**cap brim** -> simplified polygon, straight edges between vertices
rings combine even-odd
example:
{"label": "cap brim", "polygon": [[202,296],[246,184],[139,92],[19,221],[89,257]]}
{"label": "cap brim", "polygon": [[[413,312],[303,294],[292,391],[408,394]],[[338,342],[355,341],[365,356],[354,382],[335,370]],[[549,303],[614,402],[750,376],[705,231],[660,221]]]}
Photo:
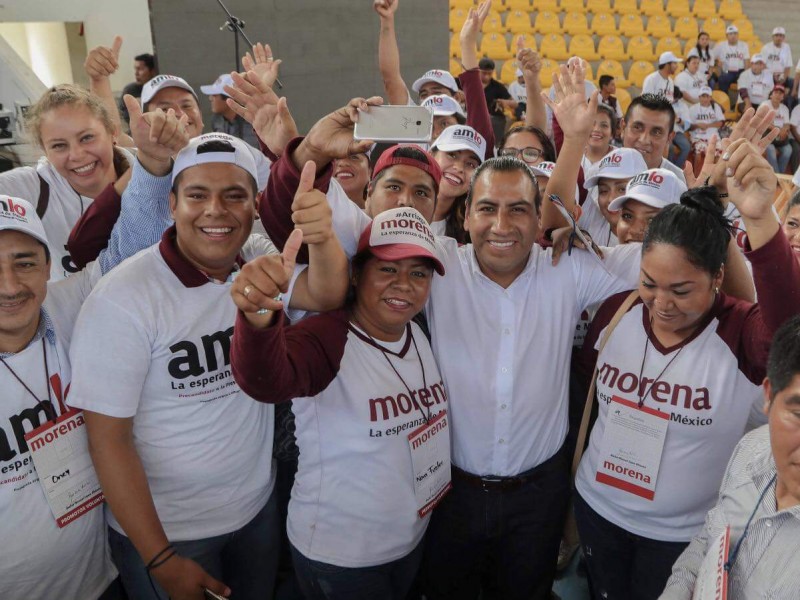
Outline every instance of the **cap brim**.
{"label": "cap brim", "polygon": [[223,86],[211,85],[200,86],[201,92],[206,95],[227,95],[224,90]]}
{"label": "cap brim", "polygon": [[476,154],[474,147],[469,146],[464,144],[456,143],[443,143],[441,144],[435,144],[431,146],[431,150],[454,151],[466,150],[474,154],[481,164],[485,160],[479,156],[481,155]]}
{"label": "cap brim", "polygon": [[653,208],[662,209],[671,204],[646,195],[633,193],[634,194],[627,194],[614,199],[609,203],[608,208],[609,211],[616,212],[620,211],[628,200],[634,200]]}
{"label": "cap brim", "polygon": [[588,190],[593,187],[597,185],[600,179],[613,179],[611,180],[630,179],[639,173],[635,173],[631,175],[627,175],[613,176],[609,174],[600,175],[600,174],[593,175],[585,179],[584,184],[584,189]]}
{"label": "cap brim", "polygon": [[422,258],[429,259],[433,262],[435,271],[440,275],[444,276],[445,272],[444,266],[440,260],[432,253],[419,246],[411,244],[393,244],[389,245],[373,247],[368,248],[372,255],[382,260],[391,261],[397,261],[410,258]]}
{"label": "cap brim", "polygon": [[8,225],[0,226],[0,231],[15,231],[26,234],[40,242],[44,245],[49,247],[49,243],[46,237],[22,225],[18,226],[13,224]]}

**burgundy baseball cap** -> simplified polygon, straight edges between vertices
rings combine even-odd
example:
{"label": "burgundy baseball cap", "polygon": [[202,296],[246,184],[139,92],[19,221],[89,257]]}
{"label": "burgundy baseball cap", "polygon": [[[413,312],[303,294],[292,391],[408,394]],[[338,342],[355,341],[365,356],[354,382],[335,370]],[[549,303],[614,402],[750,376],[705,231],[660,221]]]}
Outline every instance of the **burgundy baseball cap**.
{"label": "burgundy baseball cap", "polygon": [[[387,149],[380,157],[373,168],[372,177],[376,176],[382,171],[392,166],[401,164],[418,168],[429,174],[434,179],[434,189],[438,195],[440,180],[442,175],[440,167],[432,155],[420,146],[413,144],[407,144],[405,145],[396,145]],[[415,149],[424,154],[428,161],[428,164],[416,159],[402,156],[396,156],[397,151],[404,147],[410,147]]]}
{"label": "burgundy baseball cap", "polygon": [[444,276],[445,268],[438,255],[434,236],[429,224],[415,208],[399,207],[382,212],[364,229],[359,241],[357,255],[367,251],[379,259],[387,261],[397,261],[408,258],[426,258],[432,260],[436,273]]}

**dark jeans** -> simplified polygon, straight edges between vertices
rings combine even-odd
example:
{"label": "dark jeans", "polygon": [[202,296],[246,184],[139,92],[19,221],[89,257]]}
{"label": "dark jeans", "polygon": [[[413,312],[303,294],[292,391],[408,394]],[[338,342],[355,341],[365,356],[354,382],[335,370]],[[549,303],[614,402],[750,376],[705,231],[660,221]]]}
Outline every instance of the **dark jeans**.
{"label": "dark jeans", "polygon": [[737,71],[730,71],[722,73],[719,77],[718,84],[718,88],[723,92],[727,93],[731,85],[738,80],[738,78],[742,71],[741,70]]}
{"label": "dark jeans", "polygon": [[106,589],[97,600],[125,600],[126,598],[123,588],[121,584],[120,578],[118,576]]}
{"label": "dark jeans", "polygon": [[555,455],[524,475],[532,475],[533,479],[514,489],[486,491],[457,477],[453,477],[453,488],[433,514],[427,534],[423,567],[426,597],[430,600],[468,600],[478,598],[480,592],[483,600],[549,599],[555,574],[559,545],[570,494],[569,475],[566,453],[563,448]]}
{"label": "dark jeans", "polygon": [[[274,492],[266,505],[252,520],[239,530],[223,535],[197,540],[173,542],[175,548],[181,556],[194,560],[211,576],[227,585],[232,591],[231,600],[270,600],[273,596],[278,548],[278,519]],[[113,559],[119,571],[127,596],[133,600],[166,600],[168,596],[153,577],[152,583],[158,595],[154,594],[144,563],[133,545],[127,537],[109,527],[109,543]]]}
{"label": "dark jeans", "polygon": [[416,576],[422,557],[424,542],[420,542],[414,550],[403,558],[387,563],[370,567],[355,568],[341,567],[308,559],[292,545],[291,549],[295,572],[300,583],[300,587],[307,600],[404,600]]}
{"label": "dark jeans", "polygon": [[672,571],[672,566],[689,543],[659,541],[639,536],[629,532],[608,521],[598,514],[581,498],[580,494],[574,493],[574,510],[590,583],[593,598],[605,600],[656,600],[661,594]]}

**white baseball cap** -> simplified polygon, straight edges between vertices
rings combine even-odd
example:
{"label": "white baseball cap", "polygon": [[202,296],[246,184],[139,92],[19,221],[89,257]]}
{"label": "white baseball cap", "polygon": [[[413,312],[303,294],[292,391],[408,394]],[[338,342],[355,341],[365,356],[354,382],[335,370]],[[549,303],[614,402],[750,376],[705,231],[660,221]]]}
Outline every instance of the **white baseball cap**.
{"label": "white baseball cap", "polygon": [[208,85],[200,86],[202,93],[208,95],[221,95],[230,96],[225,91],[223,86],[235,87],[234,86],[233,80],[230,74],[221,74],[212,85]]}
{"label": "white baseball cap", "polygon": [[518,68],[515,72],[515,76],[518,78],[519,77],[523,77],[524,75],[523,71],[522,70]]}
{"label": "white baseball cap", "polygon": [[[260,186],[261,181],[255,159],[249,145],[243,141],[233,136],[223,133],[216,132],[204,134],[192,139],[186,147],[181,150],[175,158],[172,174],[172,184],[181,172],[191,167],[209,163],[227,163],[236,165],[248,172]],[[214,147],[210,142],[219,142],[218,147]]]}
{"label": "white baseball cap", "polygon": [[786,35],[786,33],[785,28],[781,27],[775,27],[772,32],[772,35]]}
{"label": "white baseball cap", "polygon": [[530,166],[530,168],[536,176],[540,176],[550,178],[556,163],[548,161],[544,161]]}
{"label": "white baseball cap", "polygon": [[431,108],[435,116],[446,116],[455,115],[460,123],[464,123],[467,118],[459,102],[449,96],[442,94],[438,94],[427,97],[422,103],[423,107]]}
{"label": "white baseball cap", "polygon": [[37,240],[47,246],[48,242],[43,225],[35,209],[28,201],[15,197],[0,195],[0,231],[9,230],[18,231],[29,235]]}
{"label": "white baseball cap", "polygon": [[434,236],[429,224],[415,208],[400,207],[381,212],[363,231],[358,244],[358,253],[368,251],[377,258],[388,261],[397,261],[408,258],[423,257],[433,261],[435,271],[441,275],[445,275],[445,268],[439,257]]}
{"label": "white baseball cap", "polygon": [[197,100],[197,95],[192,87],[182,78],[171,75],[162,74],[158,75],[147,82],[143,87],[141,97],[141,101],[143,106],[147,105],[160,90],[170,87],[177,87],[185,90],[191,93]]}
{"label": "white baseball cap", "polygon": [[679,202],[681,194],[687,191],[687,187],[674,173],[665,169],[658,168],[647,170],[638,174],[628,182],[625,194],[611,201],[608,207],[608,211],[619,211],[629,199],[635,200],[652,207],[661,209],[671,204],[675,204]]}
{"label": "white baseball cap", "polygon": [[735,25],[731,24],[726,29],[726,34],[737,33],[739,32],[738,28]]}
{"label": "white baseball cap", "polygon": [[431,150],[442,150],[446,151],[465,150],[473,152],[482,163],[485,159],[487,143],[481,134],[471,127],[466,125],[453,125],[446,128],[432,144]]}
{"label": "white baseball cap", "polygon": [[600,162],[595,171],[584,181],[584,188],[588,190],[597,185],[600,178],[618,179],[626,179],[631,178],[647,169],[647,166],[640,152],[634,149],[628,148],[618,148],[606,154]]}
{"label": "white baseball cap", "polygon": [[680,63],[684,61],[675,56],[673,52],[669,51],[661,54],[659,58],[658,65],[662,65],[675,62],[676,63]]}
{"label": "white baseball cap", "polygon": [[712,89],[708,86],[702,86],[698,91],[698,96],[707,95],[712,96]]}
{"label": "white baseball cap", "polygon": [[765,64],[765,60],[763,56],[760,54],[754,54],[751,59],[751,63],[760,62]]}
{"label": "white baseball cap", "polygon": [[415,81],[412,86],[412,90],[418,93],[420,89],[425,83],[432,82],[437,83],[449,89],[455,93],[458,89],[455,78],[447,71],[443,70],[433,69],[428,71],[420,78]]}

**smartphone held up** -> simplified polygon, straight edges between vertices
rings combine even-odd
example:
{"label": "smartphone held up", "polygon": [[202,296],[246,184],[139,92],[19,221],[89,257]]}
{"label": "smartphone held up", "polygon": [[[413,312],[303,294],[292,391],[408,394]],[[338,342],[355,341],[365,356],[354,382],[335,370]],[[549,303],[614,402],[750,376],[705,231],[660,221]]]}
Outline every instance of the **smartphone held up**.
{"label": "smartphone held up", "polygon": [[354,140],[370,140],[375,142],[414,143],[430,143],[433,130],[433,112],[431,108],[411,105],[387,105],[383,106],[370,106],[369,110],[360,112],[354,130]]}

